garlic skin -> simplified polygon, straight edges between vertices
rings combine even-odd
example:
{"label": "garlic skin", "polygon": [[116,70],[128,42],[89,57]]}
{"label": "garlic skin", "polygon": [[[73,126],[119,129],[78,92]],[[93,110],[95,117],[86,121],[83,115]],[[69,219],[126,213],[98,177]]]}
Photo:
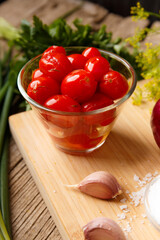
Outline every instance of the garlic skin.
{"label": "garlic skin", "polygon": [[100,218],[96,218],[91,221],[82,228],[83,230],[85,240],[126,240],[126,238],[122,230],[118,224],[113,220],[108,218],[102,217],[98,217]]}
{"label": "garlic skin", "polygon": [[118,195],[122,193],[122,192],[121,188],[116,178],[111,174],[107,172],[103,171],[97,171],[99,172],[95,172],[89,175],[80,182],[77,186],[80,191],[96,198],[103,199],[111,199]]}

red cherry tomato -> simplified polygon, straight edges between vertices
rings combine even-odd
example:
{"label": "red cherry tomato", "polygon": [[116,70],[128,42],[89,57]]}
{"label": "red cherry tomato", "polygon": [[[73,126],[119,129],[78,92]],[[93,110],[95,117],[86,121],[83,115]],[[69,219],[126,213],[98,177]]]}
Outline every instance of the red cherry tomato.
{"label": "red cherry tomato", "polygon": [[[63,111],[68,112],[80,112],[81,110],[81,106],[76,101],[69,97],[64,95],[56,95],[51,97],[45,102],[44,106],[53,110]],[[48,112],[47,114],[46,110],[43,114],[43,117],[48,125],[51,129],[59,127],[60,129],[57,131],[62,131],[65,129],[72,128],[77,125],[77,124],[79,120],[79,116],[73,116],[75,115],[69,116],[63,115],[59,115],[52,113]],[[55,131],[57,130],[52,130]],[[59,136],[62,137],[64,136]]]}
{"label": "red cherry tomato", "polygon": [[92,98],[88,101],[82,104],[82,111],[85,112],[91,111],[105,107],[110,105],[113,104],[113,100],[106,96],[106,95],[99,93],[95,93]]}
{"label": "red cherry tomato", "polygon": [[74,70],[79,69],[83,69],[87,60],[87,58],[86,58],[81,54],[72,54],[68,56],[68,58],[71,63]]}
{"label": "red cherry tomato", "polygon": [[45,104],[43,103],[50,97],[55,94],[58,94],[60,91],[60,87],[59,83],[55,80],[49,77],[45,76],[42,76],[32,81],[29,85],[27,91],[27,93],[32,99],[41,104]]}
{"label": "red cherry tomato", "polygon": [[79,112],[81,111],[81,107],[78,102],[75,101],[75,100],[68,96],[64,95],[57,95],[53,96],[48,99],[47,100],[44,105],[46,107],[54,110],[70,112]]}
{"label": "red cherry tomato", "polygon": [[[75,148],[80,150],[95,147],[104,140],[104,136],[99,136],[99,133],[96,128],[91,127],[87,125],[85,125],[80,121],[78,121],[75,125],[75,120],[77,119],[74,119],[74,125],[71,126],[73,126],[72,129],[68,128],[64,128],[59,131],[63,133],[59,136],[54,134],[50,131],[52,137],[54,141],[62,147],[68,148],[71,149],[75,149]],[[70,121],[70,118],[67,117],[68,120]],[[61,122],[57,122],[58,124]],[[64,120],[63,122],[60,123],[64,123]]]}
{"label": "red cherry tomato", "polygon": [[65,49],[61,46],[56,46],[54,45],[48,48],[44,51],[43,56],[45,56],[47,54],[60,53],[66,55],[66,53]]}
{"label": "red cherry tomato", "polygon": [[73,147],[73,149],[76,145],[76,148],[82,150],[82,149],[86,149],[90,148],[95,147],[101,142],[103,137],[93,138],[91,138],[85,134],[77,134],[69,136],[64,140],[67,142],[68,142],[69,147]]}
{"label": "red cherry tomato", "polygon": [[83,146],[88,145],[89,141],[89,137],[85,134],[74,134],[76,135],[72,135],[68,137],[67,138],[68,142],[72,143],[73,144],[78,144],[83,145],[85,145]]}
{"label": "red cherry tomato", "polygon": [[89,143],[89,139],[85,134],[83,135],[75,134],[77,135],[72,135],[67,137],[61,138],[56,137],[51,135],[51,137],[53,140],[55,142],[63,148],[68,149],[66,148],[71,149],[75,150],[74,149],[76,148],[78,150],[88,149],[90,147]]}
{"label": "red cherry tomato", "polygon": [[[46,112],[45,110],[45,113],[41,113],[41,117],[43,120],[45,127],[50,129],[50,133],[53,135],[54,135],[56,131],[56,135],[59,135],[58,137],[64,137],[63,135],[70,134],[70,130],[68,133],[68,134],[66,133],[68,128],[69,129],[72,128],[72,129],[77,125],[79,118],[78,120],[78,116],[74,116],[58,115],[51,112]],[[59,134],[59,132],[61,132],[60,136]],[[52,132],[53,130],[53,134]],[[63,134],[62,133],[63,131]]]}
{"label": "red cherry tomato", "polygon": [[46,75],[51,77],[60,82],[61,82],[65,75],[72,71],[72,66],[70,62],[67,57],[63,54],[57,53],[50,53],[49,51],[49,53],[43,56],[42,57],[39,62],[39,67],[42,72]]}
{"label": "red cherry tomato", "polygon": [[[105,95],[100,93],[95,93],[92,98],[88,101],[83,104],[82,105],[82,111],[85,112],[91,111],[106,107],[113,104],[114,103],[112,99],[111,99]],[[110,109],[112,110],[105,111],[101,113],[98,113],[94,115],[89,115],[84,117],[85,123],[87,123],[87,125],[98,125],[105,126],[109,124],[114,120],[115,116],[115,109]]]}
{"label": "red cherry tomato", "polygon": [[88,59],[93,58],[91,57],[101,56],[101,54],[97,48],[91,47],[89,47],[83,51],[82,54],[84,56]]}
{"label": "red cherry tomato", "polygon": [[38,69],[34,70],[34,72],[32,74],[32,80],[34,80],[42,76],[45,76],[43,72],[40,71],[40,69]]}
{"label": "red cherry tomato", "polygon": [[80,69],[82,70],[75,70],[66,76],[63,80],[61,86],[61,90],[62,94],[67,95],[76,100],[77,102],[82,103],[86,101],[90,98],[92,97],[96,90],[97,84],[97,83],[94,78],[94,77],[91,76],[90,73],[86,72],[87,71]]}
{"label": "red cherry tomato", "polygon": [[118,99],[122,97],[127,93],[128,89],[128,83],[126,78],[118,72],[116,71],[109,71],[109,72],[105,74],[100,82],[100,91],[108,96],[114,100]]}
{"label": "red cherry tomato", "polygon": [[84,69],[89,72],[94,76],[97,81],[100,81],[104,74],[105,74],[109,71],[110,65],[108,61],[103,57],[102,56],[98,56],[96,57],[90,58],[86,63]]}

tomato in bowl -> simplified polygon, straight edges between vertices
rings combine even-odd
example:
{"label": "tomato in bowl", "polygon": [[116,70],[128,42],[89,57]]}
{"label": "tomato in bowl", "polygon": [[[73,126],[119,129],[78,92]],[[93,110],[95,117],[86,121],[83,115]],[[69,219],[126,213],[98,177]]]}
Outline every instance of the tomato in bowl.
{"label": "tomato in bowl", "polygon": [[[68,47],[63,49],[59,46],[54,46],[49,48],[41,55],[29,61],[23,68],[19,74],[18,79],[18,87],[21,93],[26,100],[30,104],[33,111],[43,124],[54,143],[60,150],[72,154],[89,153],[100,147],[104,143],[113,127],[123,105],[133,92],[136,86],[136,79],[134,70],[128,62],[115,54],[102,50],[86,47]],[[115,95],[112,86],[118,86]],[[41,84],[36,85],[35,81],[40,81],[41,78]],[[49,82],[49,86],[45,86],[46,82]],[[49,79],[53,79],[53,87],[51,80]],[[45,75],[47,80],[44,81]],[[111,94],[106,93],[108,90]],[[114,79],[116,75],[116,82]],[[47,93],[47,87],[49,88]]]}

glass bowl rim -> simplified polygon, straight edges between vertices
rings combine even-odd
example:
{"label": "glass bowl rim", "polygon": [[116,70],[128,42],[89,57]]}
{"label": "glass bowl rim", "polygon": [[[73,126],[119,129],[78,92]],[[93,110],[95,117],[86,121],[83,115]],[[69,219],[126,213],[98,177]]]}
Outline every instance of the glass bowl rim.
{"label": "glass bowl rim", "polygon": [[[125,95],[116,102],[106,107],[91,111],[85,112],[69,112],[54,110],[47,108],[38,103],[29,97],[25,90],[24,89],[21,83],[21,77],[23,72],[27,66],[42,55],[42,54],[39,55],[31,59],[23,66],[18,75],[17,82],[18,88],[20,92],[27,102],[28,102],[32,105],[42,110],[52,113],[61,115],[76,116],[96,115],[96,114],[105,112],[116,108],[124,102],[131,96],[135,89],[137,83],[136,74],[133,68],[130,63],[123,58],[111,52],[97,48],[101,53],[106,54],[110,57],[115,59],[117,60],[125,66],[130,73],[132,78],[132,85],[130,89],[127,93],[126,95]],[[85,47],[78,46],[75,46],[71,47],[65,47],[66,50],[73,49],[83,49],[83,50],[87,48],[87,46]]]}

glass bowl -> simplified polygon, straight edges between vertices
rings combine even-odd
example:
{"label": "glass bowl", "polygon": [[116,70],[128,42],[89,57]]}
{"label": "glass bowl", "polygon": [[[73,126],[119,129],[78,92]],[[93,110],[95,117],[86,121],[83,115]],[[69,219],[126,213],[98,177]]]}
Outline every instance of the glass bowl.
{"label": "glass bowl", "polygon": [[148,184],[146,188],[144,199],[144,204],[146,209],[146,213],[148,218],[155,228],[160,231],[160,206],[159,208],[160,200],[160,175],[159,175]]}
{"label": "glass bowl", "polygon": [[[112,128],[120,112],[122,107],[126,101],[131,95],[135,89],[136,85],[136,78],[135,73],[131,65],[127,61],[116,55],[107,51],[99,50],[102,56],[106,58],[109,62],[112,69],[118,71],[124,75],[128,81],[129,89],[126,95],[122,98],[116,101],[111,105],[107,107],[92,111],[83,113],[81,112],[76,113],[70,112],[65,112],[48,109],[31,99],[27,94],[27,88],[31,80],[32,74],[33,71],[38,68],[41,55],[36,57],[28,62],[22,69],[19,74],[18,79],[18,87],[20,92],[26,100],[30,105],[34,112],[38,117],[45,127],[47,131],[57,148],[65,152],[73,154],[88,153],[100,147],[104,143]],[[81,53],[87,47],[68,47],[64,49],[66,49],[67,55],[75,53]]]}

